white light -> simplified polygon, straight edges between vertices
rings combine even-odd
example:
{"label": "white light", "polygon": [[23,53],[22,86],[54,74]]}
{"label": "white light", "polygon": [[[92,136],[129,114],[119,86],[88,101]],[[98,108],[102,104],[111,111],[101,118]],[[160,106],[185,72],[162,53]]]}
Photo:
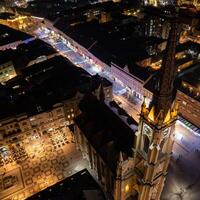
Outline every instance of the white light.
{"label": "white light", "polygon": [[53,129],[54,128],[49,128],[48,132],[49,131],[52,131]]}
{"label": "white light", "polygon": [[183,137],[183,135],[179,133],[176,133],[176,136],[175,136],[177,140],[181,141]]}

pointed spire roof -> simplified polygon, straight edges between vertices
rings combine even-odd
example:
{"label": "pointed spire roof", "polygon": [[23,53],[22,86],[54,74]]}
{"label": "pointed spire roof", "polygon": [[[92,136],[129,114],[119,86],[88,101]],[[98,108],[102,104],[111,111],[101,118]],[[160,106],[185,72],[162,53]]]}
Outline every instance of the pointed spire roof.
{"label": "pointed spire roof", "polygon": [[171,23],[171,29],[169,35],[165,52],[163,57],[161,71],[160,69],[157,85],[156,91],[154,93],[153,101],[152,106],[156,107],[155,108],[155,119],[159,116],[160,118],[160,113],[162,112],[163,121],[171,108],[171,106],[173,99],[173,95],[174,89],[173,85],[175,77],[177,72],[177,68],[175,64],[176,45],[177,41],[177,20],[175,8],[172,10]]}

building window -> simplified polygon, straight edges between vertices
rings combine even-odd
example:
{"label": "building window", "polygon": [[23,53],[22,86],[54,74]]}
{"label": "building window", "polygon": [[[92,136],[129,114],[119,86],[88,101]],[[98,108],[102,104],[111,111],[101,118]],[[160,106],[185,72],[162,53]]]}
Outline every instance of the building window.
{"label": "building window", "polygon": [[128,191],[129,193],[130,188],[128,184],[126,184],[125,189],[126,194]]}
{"label": "building window", "polygon": [[144,150],[147,154],[148,153],[149,145],[150,142],[148,136],[144,135]]}

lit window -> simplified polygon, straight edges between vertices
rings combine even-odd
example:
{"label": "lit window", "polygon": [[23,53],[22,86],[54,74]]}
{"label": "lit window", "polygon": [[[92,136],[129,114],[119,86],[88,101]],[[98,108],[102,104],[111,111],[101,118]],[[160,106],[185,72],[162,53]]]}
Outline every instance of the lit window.
{"label": "lit window", "polygon": [[129,188],[130,190],[128,183],[125,187],[125,192],[129,192]]}

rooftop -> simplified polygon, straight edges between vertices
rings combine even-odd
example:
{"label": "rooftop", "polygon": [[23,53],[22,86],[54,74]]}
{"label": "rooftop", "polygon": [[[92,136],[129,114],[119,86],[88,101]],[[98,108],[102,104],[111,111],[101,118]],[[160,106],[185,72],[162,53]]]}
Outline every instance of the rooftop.
{"label": "rooftop", "polygon": [[[200,93],[200,62],[193,64],[189,69],[184,70],[179,76],[180,79],[185,82],[188,83],[195,88],[199,90]],[[200,95],[196,96],[196,92],[195,94],[187,88],[181,87],[180,90],[192,97],[198,100],[199,102],[200,100]]]}
{"label": "rooftop", "polygon": [[141,60],[149,56],[145,46],[148,45],[159,44],[165,41],[159,38],[148,38],[144,36],[140,35],[140,31],[144,26],[131,18],[130,21],[126,22],[122,20],[118,21],[101,24],[97,21],[93,21],[79,24],[74,26],[68,26],[67,28],[63,28],[62,30],[80,44],[86,48],[99,59],[110,65],[112,61],[120,67],[124,68],[126,64],[129,68],[129,71],[134,74],[138,70],[134,69],[136,60]]}
{"label": "rooftop", "polygon": [[196,87],[200,86],[200,62],[196,63],[190,67],[191,68],[185,70],[181,73],[179,77],[184,81],[189,83],[191,85],[195,87]]}
{"label": "rooftop", "polygon": [[[104,24],[100,24],[96,21],[81,24],[73,27],[69,27],[65,32],[74,39],[82,45],[88,48],[95,42],[92,48],[89,49],[93,54],[104,61],[109,65],[111,61],[116,62],[123,66],[129,62],[129,57],[133,61],[147,55],[147,53],[145,50],[145,39],[136,35],[133,33],[135,29],[136,25],[134,22],[125,25],[121,24],[116,24],[112,22]],[[86,30],[91,30],[89,32]]]}
{"label": "rooftop", "polygon": [[[8,81],[6,85],[0,87],[0,118],[5,118],[14,115],[26,112],[30,116],[38,113],[38,106],[44,111],[52,108],[53,105],[64,100],[74,97],[78,92],[85,93],[93,90],[99,87],[101,81],[100,77],[96,76],[93,77],[83,70],[83,69],[75,67],[72,63],[60,56],[58,56],[34,65],[26,69],[22,70],[22,75]],[[109,81],[105,80],[106,84],[111,84]]]}
{"label": "rooftop", "polygon": [[132,145],[134,141],[134,135],[136,130],[137,124],[130,116],[114,102],[111,102],[107,104],[99,101],[94,96],[89,94],[90,95],[86,95],[80,103],[79,107],[82,113],[75,119],[75,122],[86,137],[90,143],[96,150],[104,161],[113,172],[116,173],[117,162],[118,162],[120,151],[125,159],[132,156]]}
{"label": "rooftop", "polygon": [[[78,16],[82,15],[89,10],[97,9],[104,10],[109,10],[113,9],[116,10],[117,8],[117,4],[110,0],[106,1],[94,0],[78,0],[74,1],[54,0],[49,0],[44,1],[38,0],[34,0],[36,1],[30,1],[27,8],[25,10],[26,12],[30,12],[34,15],[43,17],[47,18],[52,21],[54,21],[58,18],[62,16],[68,16],[72,14]],[[123,0],[122,3],[118,4],[118,8],[120,8],[120,9],[128,4],[126,0],[124,4]],[[135,0],[130,2],[129,5],[138,6],[138,1],[140,0]],[[48,1],[48,9],[46,9],[47,5],[47,1]],[[20,10],[24,10],[25,9],[21,9],[17,8]]]}
{"label": "rooftop", "polygon": [[27,43],[18,45],[19,46],[15,49],[9,49],[4,51],[0,51],[0,64],[11,61],[13,62],[15,68],[22,68],[24,67],[31,61],[42,56],[47,56],[57,52],[51,47],[51,46],[44,42],[38,39],[36,39]]}
{"label": "rooftop", "polygon": [[104,195],[99,186],[93,178],[86,169],[83,170],[65,179],[50,187],[49,187],[42,191],[28,198],[27,200],[89,200],[93,199],[98,200],[105,200],[105,199]]}
{"label": "rooftop", "polygon": [[27,34],[20,31],[15,30],[6,26],[0,24],[0,46],[6,45],[10,43],[12,43],[18,41],[23,41],[29,38],[31,38],[31,36]]}

